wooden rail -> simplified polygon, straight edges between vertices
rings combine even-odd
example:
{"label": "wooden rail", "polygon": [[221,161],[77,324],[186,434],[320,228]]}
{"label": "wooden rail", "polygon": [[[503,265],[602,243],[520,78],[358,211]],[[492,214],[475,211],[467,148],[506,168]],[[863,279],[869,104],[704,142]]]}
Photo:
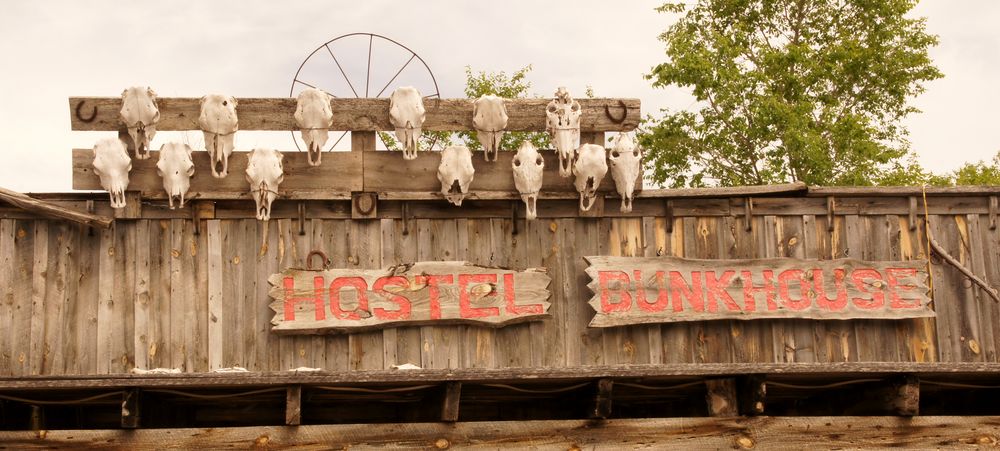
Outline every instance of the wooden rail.
{"label": "wooden rail", "polygon": [[107,216],[97,215],[79,211],[56,204],[43,201],[33,198],[21,193],[2,188],[0,188],[0,201],[8,203],[26,211],[36,213],[42,216],[67,220],[91,227],[100,228],[109,228],[114,219]]}
{"label": "wooden rail", "polygon": [[[636,128],[641,118],[639,99],[594,98],[590,99],[577,99],[582,106],[581,132],[629,131]],[[237,109],[240,130],[299,130],[293,116],[296,106],[296,98],[238,98]],[[346,99],[332,99],[333,122],[330,130],[373,131],[394,129],[389,122],[389,100],[384,98]],[[122,129],[123,125],[120,121],[121,97],[70,97],[69,108],[72,131],[110,131]],[[474,99],[425,99],[426,119],[424,131],[455,131],[472,130],[472,106]],[[200,98],[160,98],[156,100],[161,113],[157,130],[199,130]],[[508,131],[545,131],[545,109],[549,99],[507,99]],[[619,123],[612,118],[620,119],[624,112],[624,119]]]}

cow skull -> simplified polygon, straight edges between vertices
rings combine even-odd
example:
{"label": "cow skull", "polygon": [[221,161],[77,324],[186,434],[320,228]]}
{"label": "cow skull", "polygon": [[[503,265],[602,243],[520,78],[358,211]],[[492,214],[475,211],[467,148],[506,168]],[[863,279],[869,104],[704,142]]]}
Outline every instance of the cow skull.
{"label": "cow skull", "polygon": [[121,120],[126,126],[135,148],[136,159],[147,159],[150,155],[150,149],[149,145],[155,134],[160,115],[156,101],[156,94],[151,88],[138,86],[125,89],[122,93],[122,107],[120,111]]}
{"label": "cow skull", "polygon": [[608,170],[606,151],[603,146],[592,144],[586,144],[580,147],[576,162],[573,166],[573,172],[576,176],[575,186],[580,195],[580,209],[587,212],[593,206],[597,190]]}
{"label": "cow skull", "polygon": [[175,209],[174,200],[179,201],[179,207],[184,208],[185,197],[190,187],[190,179],[193,175],[195,170],[192,158],[192,148],[186,144],[171,142],[163,145],[160,150],[157,165],[157,172],[163,181],[163,185],[168,197],[169,209]]}
{"label": "cow skull", "polygon": [[554,145],[559,155],[561,177],[568,177],[572,175],[572,166],[575,153],[580,146],[580,119],[582,112],[580,104],[571,98],[565,87],[559,87],[556,92],[556,97],[546,107],[546,129],[550,133]]}
{"label": "cow skull", "polygon": [[473,124],[477,133],[477,137],[484,149],[484,156],[486,161],[496,161],[501,140],[508,121],[508,117],[503,98],[492,95],[483,95],[473,103]]}
{"label": "cow skull", "polygon": [[441,160],[438,170],[437,175],[442,187],[441,192],[448,201],[457,206],[461,206],[463,200],[469,192],[469,186],[473,180],[475,171],[472,162],[472,154],[468,147],[459,145],[446,147],[441,153]]}
{"label": "cow skull", "polygon": [[331,96],[325,92],[318,89],[309,88],[301,92],[298,97],[296,110],[294,117],[301,131],[301,135],[307,146],[307,154],[309,165],[314,166],[320,166],[322,150],[328,139],[330,127],[333,121],[333,115],[330,103]]}
{"label": "cow skull", "polygon": [[228,174],[228,159],[234,148],[234,136],[238,128],[238,122],[236,110],[237,103],[234,97],[217,94],[211,94],[201,98],[201,109],[199,119],[200,126],[204,133],[205,146],[210,155],[212,175],[217,178],[225,178]]}
{"label": "cow skull", "polygon": [[609,156],[610,169],[618,192],[621,197],[621,212],[631,212],[634,193],[635,183],[641,172],[641,165],[642,153],[632,138],[622,132],[617,138]]}
{"label": "cow skull", "polygon": [[112,208],[118,209],[126,207],[125,191],[129,183],[129,173],[132,167],[131,161],[124,144],[120,139],[114,138],[100,140],[95,144],[93,166],[95,174],[99,176],[101,185],[110,195],[110,203]]}
{"label": "cow skull", "polygon": [[532,220],[536,218],[536,201],[542,185],[544,165],[544,159],[531,142],[526,140],[522,142],[516,154],[512,160],[512,167],[515,185],[526,207],[526,218]]}
{"label": "cow skull", "polygon": [[390,96],[390,122],[395,128],[395,134],[403,148],[403,155],[405,160],[413,160],[417,158],[418,140],[421,135],[421,128],[426,116],[421,95],[414,87],[398,87]]}
{"label": "cow skull", "polygon": [[256,204],[256,216],[258,220],[268,221],[270,217],[271,205],[277,196],[277,190],[283,179],[283,156],[278,150],[262,148],[254,148],[248,156],[248,163],[246,171],[246,178],[250,185],[250,192]]}

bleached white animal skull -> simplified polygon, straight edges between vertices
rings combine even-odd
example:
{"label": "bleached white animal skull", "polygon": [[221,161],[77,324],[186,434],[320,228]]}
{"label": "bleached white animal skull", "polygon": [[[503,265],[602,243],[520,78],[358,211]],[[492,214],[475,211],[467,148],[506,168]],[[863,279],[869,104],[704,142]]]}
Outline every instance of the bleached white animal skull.
{"label": "bleached white animal skull", "polygon": [[542,186],[544,166],[544,159],[532,143],[526,140],[522,142],[515,156],[512,160],[512,168],[515,185],[526,207],[526,218],[532,220],[536,218],[536,203],[538,195]]}
{"label": "bleached white animal skull", "polygon": [[472,162],[472,153],[468,147],[459,145],[446,147],[441,153],[441,160],[438,170],[437,175],[442,187],[441,192],[448,201],[457,206],[461,206],[463,200],[469,192],[470,185],[473,180],[475,171]]}
{"label": "bleached white animal skull", "polygon": [[575,153],[580,146],[580,118],[582,114],[581,106],[577,101],[573,100],[565,87],[559,87],[556,92],[556,96],[546,107],[546,127],[552,138],[553,143],[559,155],[561,177],[568,177],[572,175],[572,169]]}
{"label": "bleached white animal skull", "polygon": [[576,162],[573,166],[573,172],[576,177],[574,185],[580,194],[580,209],[587,212],[593,206],[597,190],[608,170],[606,151],[604,147],[596,144],[586,144],[580,147]]}
{"label": "bleached white animal skull", "polygon": [[95,174],[99,176],[102,186],[110,195],[110,203],[112,208],[118,209],[126,207],[125,192],[129,183],[129,173],[132,167],[131,160],[127,152],[125,145],[120,139],[115,138],[101,139],[95,144],[93,166]]}
{"label": "bleached white animal skull", "polygon": [[238,120],[236,110],[237,103],[234,97],[217,94],[211,94],[201,98],[201,109],[199,119],[200,126],[204,133],[205,146],[210,155],[212,175],[217,178],[225,178],[228,174],[228,159],[234,149],[234,136],[238,128]]}
{"label": "bleached white animal skull", "polygon": [[256,204],[256,216],[258,220],[266,221],[270,219],[271,205],[278,194],[277,190],[283,179],[283,156],[278,150],[263,148],[254,148],[248,156],[248,163],[246,171],[246,178],[250,185],[250,192]]}
{"label": "bleached white animal skull", "polygon": [[398,87],[390,96],[390,122],[395,128],[395,134],[403,148],[403,155],[406,160],[417,159],[418,141],[421,135],[421,128],[426,116],[421,95],[414,87]]}
{"label": "bleached white animal skull", "polygon": [[192,159],[192,148],[186,144],[171,142],[163,145],[160,150],[157,165],[157,172],[162,179],[164,188],[168,197],[169,209],[175,209],[174,201],[179,201],[179,207],[184,208],[185,198],[190,186],[190,179],[193,175],[195,169]]}
{"label": "bleached white animal skull", "polygon": [[120,111],[121,120],[126,126],[135,147],[135,154],[137,159],[147,159],[150,155],[150,142],[155,135],[157,124],[160,118],[160,114],[156,101],[156,93],[149,87],[136,86],[128,88],[122,92],[122,107]]}
{"label": "bleached white animal skull", "polygon": [[616,189],[621,197],[621,212],[631,212],[636,179],[641,175],[641,166],[642,152],[631,137],[624,133],[620,133],[617,138],[608,158],[611,173],[616,185]]}
{"label": "bleached white animal skull", "polygon": [[331,96],[327,93],[318,89],[309,88],[300,93],[297,100],[297,107],[294,116],[297,123],[301,130],[302,139],[306,142],[308,162],[312,166],[320,166],[322,151],[329,137],[329,129],[333,121],[333,114],[330,102]]}
{"label": "bleached white animal skull", "polygon": [[477,132],[477,137],[484,149],[484,156],[486,161],[496,161],[501,140],[508,121],[508,117],[503,98],[492,95],[483,95],[473,103],[473,125]]}

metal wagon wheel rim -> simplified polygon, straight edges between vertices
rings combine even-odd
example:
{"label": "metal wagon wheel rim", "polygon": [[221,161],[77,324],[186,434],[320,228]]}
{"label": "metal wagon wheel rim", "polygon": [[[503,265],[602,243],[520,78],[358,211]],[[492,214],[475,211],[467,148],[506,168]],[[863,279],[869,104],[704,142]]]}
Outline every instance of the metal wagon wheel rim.
{"label": "metal wagon wheel rim", "polygon": [[[319,46],[308,55],[299,66],[292,81],[289,91],[289,97],[293,97],[297,85],[323,90],[336,98],[344,98],[348,96],[339,96],[319,86],[309,83],[300,79],[300,75],[311,59],[324,49],[335,64],[339,74],[347,84],[354,98],[362,98],[341,64],[330,45],[343,39],[367,35],[368,40],[367,67],[365,73],[365,81],[364,98],[368,98],[371,93],[372,58],[375,39],[377,38],[399,47],[409,53],[409,57],[403,65],[398,68],[390,80],[375,94],[374,98],[380,98],[392,84],[415,59],[424,67],[434,87],[434,93],[422,96],[424,100],[432,99],[440,100],[440,92],[436,78],[425,60],[411,49],[395,40],[378,34],[370,33],[349,33],[332,39]],[[338,138],[324,150],[330,153],[337,146],[350,131],[343,131]],[[303,151],[296,136],[297,131],[292,131],[292,138],[297,150]],[[436,138],[431,144],[431,149],[436,142]]]}

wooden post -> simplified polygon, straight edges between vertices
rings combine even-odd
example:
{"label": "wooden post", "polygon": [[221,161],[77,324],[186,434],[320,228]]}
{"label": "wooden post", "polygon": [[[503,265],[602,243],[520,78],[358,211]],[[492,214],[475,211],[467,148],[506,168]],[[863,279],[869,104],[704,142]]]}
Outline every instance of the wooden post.
{"label": "wooden post", "polygon": [[30,405],[30,426],[31,430],[36,431],[40,431],[45,429],[44,420],[44,412],[42,407],[38,405]]}
{"label": "wooden post", "polygon": [[141,192],[137,191],[126,191],[124,196],[126,204],[124,208],[118,209],[113,209],[113,214],[116,219],[137,219],[141,218],[142,212],[142,199]]}
{"label": "wooden post", "polygon": [[740,379],[739,384],[738,396],[739,400],[738,406],[741,415],[750,416],[762,415],[765,411],[766,391],[766,378],[762,375],[750,375]]}
{"label": "wooden post", "polygon": [[114,218],[87,213],[84,213],[47,202],[35,199],[24,194],[2,188],[0,188],[0,200],[6,202],[24,210],[45,216],[68,220],[92,227],[110,228]]}
{"label": "wooden post", "polygon": [[446,422],[454,422],[458,421],[461,395],[462,383],[453,381],[445,383],[441,405],[441,421]]}
{"label": "wooden post", "polygon": [[121,428],[132,429],[139,427],[140,423],[140,401],[141,391],[137,387],[123,392],[122,396],[121,421]]}
{"label": "wooden post", "polygon": [[608,378],[602,378],[597,381],[595,398],[593,408],[589,416],[594,419],[606,419],[611,415],[613,402],[613,380]]}
{"label": "wooden post", "polygon": [[722,379],[711,379],[704,381],[707,389],[706,399],[709,415],[715,417],[731,417],[738,416],[738,410],[736,386],[736,382],[735,378],[724,378]]}
{"label": "wooden post", "polygon": [[376,131],[351,131],[351,151],[375,151],[376,137]]}
{"label": "wooden post", "polygon": [[901,416],[914,416],[919,415],[920,389],[920,385],[919,378],[914,375],[906,375],[900,377],[894,385],[895,392],[891,403],[894,413]]}
{"label": "wooden post", "polygon": [[286,388],[286,401],[285,424],[288,425],[296,426],[301,424],[301,385],[293,385]]}

